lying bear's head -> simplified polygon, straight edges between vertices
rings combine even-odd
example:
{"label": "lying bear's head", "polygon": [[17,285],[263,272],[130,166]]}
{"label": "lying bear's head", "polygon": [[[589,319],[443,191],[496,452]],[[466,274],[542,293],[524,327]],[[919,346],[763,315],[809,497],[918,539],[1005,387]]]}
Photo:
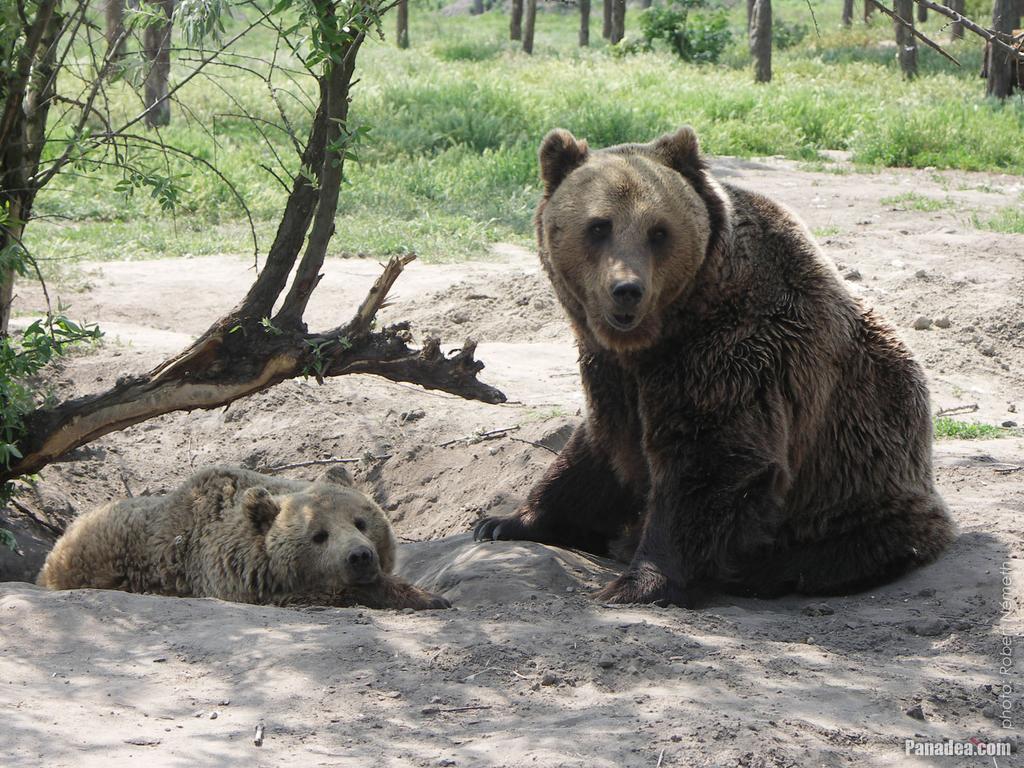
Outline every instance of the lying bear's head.
{"label": "lying bear's head", "polygon": [[346,472],[330,471],[323,475],[306,490],[297,493],[272,495],[262,487],[247,488],[242,497],[242,506],[251,524],[263,534],[272,578],[280,588],[337,591],[352,585],[373,583],[394,567],[396,543],[390,524],[382,511],[371,499],[350,486]]}
{"label": "lying bear's head", "polygon": [[580,330],[589,330],[600,345],[618,352],[650,347],[660,335],[665,311],[691,288],[722,218],[724,202],[705,171],[695,133],[688,126],[648,144],[630,144],[592,151],[565,129],[550,132],[540,147],[541,176],[546,190],[536,218],[541,257],[563,304]]}

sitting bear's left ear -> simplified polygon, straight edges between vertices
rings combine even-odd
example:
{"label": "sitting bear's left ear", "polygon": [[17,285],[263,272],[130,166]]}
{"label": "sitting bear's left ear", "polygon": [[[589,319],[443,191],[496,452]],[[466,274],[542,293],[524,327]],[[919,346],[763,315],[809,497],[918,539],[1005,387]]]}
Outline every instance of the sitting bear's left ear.
{"label": "sitting bear's left ear", "polygon": [[667,165],[683,175],[689,175],[705,169],[705,164],[701,157],[698,138],[690,126],[684,126],[673,133],[664,135],[650,145],[654,153]]}
{"label": "sitting bear's left ear", "polygon": [[343,466],[335,465],[327,468],[316,478],[315,482],[317,483],[341,485],[347,487],[353,487],[353,480],[349,472]]}
{"label": "sitting bear's left ear", "polygon": [[266,489],[262,487],[249,487],[242,496],[242,508],[255,529],[260,533],[264,533],[269,530],[280,511],[280,508]]}

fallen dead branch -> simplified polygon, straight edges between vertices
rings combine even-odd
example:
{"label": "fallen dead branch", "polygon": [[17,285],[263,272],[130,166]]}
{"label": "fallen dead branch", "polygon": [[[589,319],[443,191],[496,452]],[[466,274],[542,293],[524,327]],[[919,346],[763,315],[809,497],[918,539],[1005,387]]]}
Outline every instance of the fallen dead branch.
{"label": "fallen dead branch", "polygon": [[936,416],[939,417],[950,415],[959,415],[977,412],[979,409],[979,405],[975,403],[970,404],[955,406],[948,408],[941,408],[936,412]]}

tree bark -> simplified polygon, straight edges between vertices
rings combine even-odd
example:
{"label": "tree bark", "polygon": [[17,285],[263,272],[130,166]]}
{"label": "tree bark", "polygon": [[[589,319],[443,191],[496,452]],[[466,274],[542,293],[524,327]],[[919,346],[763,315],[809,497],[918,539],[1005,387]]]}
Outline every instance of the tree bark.
{"label": "tree bark", "polygon": [[893,20],[897,47],[897,57],[901,71],[906,79],[914,79],[917,75],[917,41],[911,30],[914,24],[914,0],[895,0],[894,13],[901,19],[907,22],[907,26],[897,20]]}
{"label": "tree bark", "polygon": [[[951,26],[950,31],[951,40],[963,39],[964,35],[964,28],[962,24],[958,22],[954,22]],[[965,10],[965,0],[950,0],[949,7],[954,11],[962,15]]]}
{"label": "tree bark", "polygon": [[917,17],[917,22],[922,23],[927,22],[928,16],[928,10],[926,6],[918,5],[916,9]]}
{"label": "tree bark", "polygon": [[473,3],[471,11],[471,15],[479,15],[483,14],[485,9],[483,0],[473,0]]}
{"label": "tree bark", "polygon": [[626,0],[612,0],[612,15],[611,34],[609,39],[612,44],[616,44],[622,40],[624,36],[626,7]]}
{"label": "tree bark", "polygon": [[602,12],[603,16],[602,35],[604,39],[610,39],[612,32],[612,7],[615,0],[602,0]]}
{"label": "tree bark", "polygon": [[536,16],[536,4],[537,0],[525,0],[526,4],[525,11],[525,22],[523,31],[522,46],[523,51],[528,54],[532,54],[533,50]]}
{"label": "tree bark", "polygon": [[578,39],[578,43],[580,47],[589,47],[590,14],[591,10],[591,0],[580,0],[580,25]]}
{"label": "tree bark", "polygon": [[[1016,84],[1018,65],[1013,56],[1001,46],[989,44],[987,48],[987,94],[999,99],[1006,99],[1011,95]],[[992,31],[1004,41],[1010,42],[1014,28],[1019,21],[1018,9],[1016,0],[995,0],[993,8]]]}
{"label": "tree bark", "polygon": [[863,21],[866,25],[869,21],[871,16],[875,9],[872,0],[864,0],[863,9]]}
{"label": "tree bark", "polygon": [[854,0],[843,0],[842,19],[842,23],[844,27],[849,27],[852,25],[852,21],[854,9]]}
{"label": "tree bark", "polygon": [[167,19],[165,24],[151,24],[145,28],[143,38],[143,50],[150,67],[145,80],[144,89],[145,106],[149,109],[144,121],[149,128],[169,125],[171,116],[168,95],[168,85],[170,69],[170,47],[172,28],[172,19],[175,0],[153,0],[151,5],[163,11]]}
{"label": "tree bark", "polygon": [[762,83],[770,82],[772,78],[772,15],[771,0],[756,0],[754,8],[750,39],[750,48],[754,58],[754,68],[755,82]]}
{"label": "tree bark", "polygon": [[516,41],[522,40],[523,1],[524,0],[512,0],[510,22],[510,39]]}
{"label": "tree bark", "polygon": [[748,35],[748,39],[751,33],[754,15],[754,7],[756,0],[746,0],[747,33]]}
{"label": "tree bark", "polygon": [[396,43],[398,48],[403,49],[409,49],[408,6],[408,0],[398,0],[396,18]]}
{"label": "tree bark", "polygon": [[123,17],[124,5],[124,0],[106,0],[105,7],[105,18],[106,26],[105,33],[108,46],[117,45],[111,57],[113,61],[123,57],[125,46]]}

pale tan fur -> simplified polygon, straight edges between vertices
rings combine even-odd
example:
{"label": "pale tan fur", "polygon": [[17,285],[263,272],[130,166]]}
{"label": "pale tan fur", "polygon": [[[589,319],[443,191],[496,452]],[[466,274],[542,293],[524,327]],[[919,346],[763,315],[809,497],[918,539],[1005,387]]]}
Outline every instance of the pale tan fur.
{"label": "pale tan fur", "polygon": [[[311,592],[336,593],[352,586],[346,558],[354,547],[365,546],[375,551],[381,574],[388,574],[394,566],[395,540],[390,524],[378,506],[362,493],[337,481],[337,475],[329,473],[312,483],[275,478],[235,468],[214,468],[200,472],[168,496],[135,498],[114,502],[86,514],[74,522],[49,555],[38,582],[51,589],[98,588],[181,596],[204,596],[251,603],[284,602],[296,594]],[[313,538],[326,533],[326,538],[319,542]]]}

